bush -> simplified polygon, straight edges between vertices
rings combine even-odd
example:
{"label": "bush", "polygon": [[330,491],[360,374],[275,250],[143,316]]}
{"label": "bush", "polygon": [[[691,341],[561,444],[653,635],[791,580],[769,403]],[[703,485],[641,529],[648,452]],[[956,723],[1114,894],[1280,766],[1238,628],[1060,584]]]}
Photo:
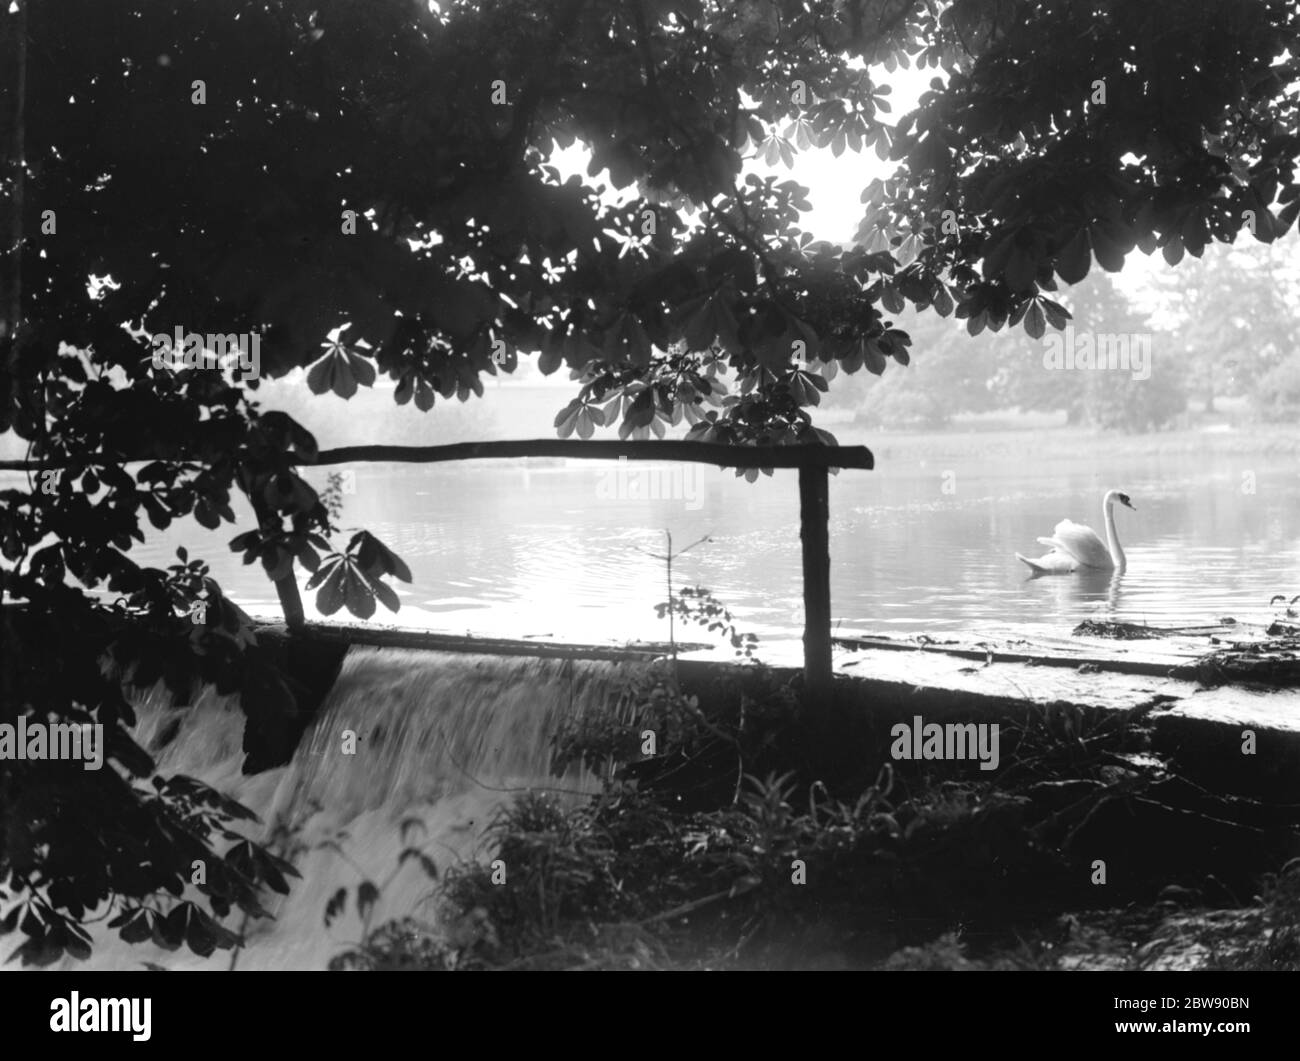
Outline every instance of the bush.
{"label": "bush", "polygon": [[915,389],[902,386],[889,386],[881,381],[870,393],[855,421],[874,427],[897,429],[930,429],[948,425],[954,409],[943,395],[931,389]]}
{"label": "bush", "polygon": [[1264,421],[1294,423],[1300,416],[1300,350],[1261,377],[1252,396],[1252,405]]}

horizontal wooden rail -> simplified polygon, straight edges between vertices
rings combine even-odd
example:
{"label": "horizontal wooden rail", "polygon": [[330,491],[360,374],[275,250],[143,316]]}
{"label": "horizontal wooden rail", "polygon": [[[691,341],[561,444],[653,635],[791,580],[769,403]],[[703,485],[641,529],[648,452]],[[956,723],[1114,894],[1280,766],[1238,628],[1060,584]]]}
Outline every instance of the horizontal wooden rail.
{"label": "horizontal wooden rail", "polygon": [[[607,460],[625,457],[632,460],[696,462],[734,468],[839,468],[871,470],[874,466],[873,454],[865,446],[792,445],[788,446],[745,446],[679,441],[590,441],[555,439],[473,442],[436,446],[362,445],[322,450],[314,460],[300,462],[311,467],[358,462],[438,463],[477,459],[540,458],[594,459]],[[16,461],[0,461],[0,470],[17,471],[55,470],[66,466],[67,462]],[[95,459],[90,462],[123,464],[160,459],[149,455],[133,458]]]}
{"label": "horizontal wooden rail", "polygon": [[744,446],[678,441],[589,441],[554,439],[533,440],[497,441],[417,447],[388,445],[350,446],[321,451],[313,465],[330,465],[354,462],[397,462],[426,463],[482,459],[521,458],[617,459],[695,462],[735,468],[773,468],[832,467],[871,470],[875,464],[871,452],[864,446],[845,447],[820,445]]}

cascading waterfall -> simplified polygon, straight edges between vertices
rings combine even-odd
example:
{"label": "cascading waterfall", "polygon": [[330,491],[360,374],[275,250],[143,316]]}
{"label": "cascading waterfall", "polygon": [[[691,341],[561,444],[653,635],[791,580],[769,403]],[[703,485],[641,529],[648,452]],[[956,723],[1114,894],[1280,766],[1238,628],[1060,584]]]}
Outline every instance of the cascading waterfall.
{"label": "cascading waterfall", "polygon": [[[642,664],[474,655],[391,648],[352,647],[343,661],[341,672],[287,766],[247,777],[241,773],[243,717],[235,701],[206,690],[191,707],[166,708],[159,690],[139,701],[136,739],[155,755],[159,775],[183,774],[202,780],[249,807],[262,821],[247,832],[293,862],[303,877],[291,880],[287,898],[269,892],[263,902],[275,920],[248,921],[236,968],[324,969],[331,957],[362,936],[362,924],[351,901],[345,915],[326,928],[323,915],[330,896],[342,886],[355,898],[356,886],[368,878],[382,888],[370,925],[410,914],[434,921],[429,899],[432,884],[413,858],[398,866],[399,853],[407,846],[421,847],[442,869],[459,858],[484,856],[480,840],[495,811],[521,790],[547,788],[581,792],[594,791],[596,779],[573,772],[561,779],[550,776],[551,738],[563,720],[589,712],[615,710],[628,680]],[[232,953],[219,951],[206,960],[186,950],[168,952],[151,944],[127,945],[97,925],[93,958],[85,963],[65,962],[64,968],[140,968],[144,961],[172,969],[228,969]],[[402,836],[402,822],[417,818],[425,827]],[[345,754],[345,733],[355,733],[355,754]],[[224,923],[240,930],[238,911]]]}

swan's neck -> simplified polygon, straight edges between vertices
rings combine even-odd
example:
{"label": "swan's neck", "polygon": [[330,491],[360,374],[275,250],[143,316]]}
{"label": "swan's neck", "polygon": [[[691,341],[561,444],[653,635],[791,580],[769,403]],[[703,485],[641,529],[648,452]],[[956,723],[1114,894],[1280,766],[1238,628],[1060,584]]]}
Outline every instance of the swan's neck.
{"label": "swan's neck", "polygon": [[1114,566],[1117,571],[1122,572],[1126,569],[1126,558],[1117,536],[1113,510],[1113,501],[1109,496],[1104,499],[1103,506],[1108,549]]}

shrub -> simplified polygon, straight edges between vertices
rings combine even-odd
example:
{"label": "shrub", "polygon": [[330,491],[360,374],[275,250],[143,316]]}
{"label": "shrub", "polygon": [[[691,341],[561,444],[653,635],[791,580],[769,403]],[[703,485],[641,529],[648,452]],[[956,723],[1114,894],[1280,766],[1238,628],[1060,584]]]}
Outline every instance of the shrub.
{"label": "shrub", "polygon": [[1300,416],[1300,350],[1262,376],[1258,382],[1252,396],[1252,403],[1260,417],[1266,421],[1292,423]]}

